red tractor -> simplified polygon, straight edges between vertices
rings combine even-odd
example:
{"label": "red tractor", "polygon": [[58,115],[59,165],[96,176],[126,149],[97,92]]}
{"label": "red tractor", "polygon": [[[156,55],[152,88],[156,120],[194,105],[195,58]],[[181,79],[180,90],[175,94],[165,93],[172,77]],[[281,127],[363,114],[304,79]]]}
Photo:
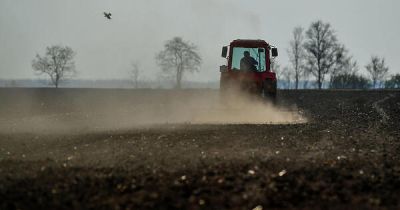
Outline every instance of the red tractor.
{"label": "red tractor", "polygon": [[277,81],[275,72],[271,68],[271,59],[278,56],[278,50],[263,40],[244,40],[238,39],[231,42],[229,46],[224,46],[222,49],[222,57],[227,58],[227,65],[220,66],[221,77],[220,80],[220,92],[224,98],[232,89],[258,96],[263,97],[274,102],[276,97],[277,89]]}

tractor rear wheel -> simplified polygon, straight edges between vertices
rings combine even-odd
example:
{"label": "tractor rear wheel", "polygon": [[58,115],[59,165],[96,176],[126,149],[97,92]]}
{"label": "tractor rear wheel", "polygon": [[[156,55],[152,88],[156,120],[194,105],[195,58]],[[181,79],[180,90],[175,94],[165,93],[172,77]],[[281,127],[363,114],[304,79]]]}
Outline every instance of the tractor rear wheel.
{"label": "tractor rear wheel", "polygon": [[263,94],[265,99],[273,104],[277,103],[276,102],[277,94],[277,86],[276,81],[270,80],[266,80],[265,82],[264,80],[263,90]]}

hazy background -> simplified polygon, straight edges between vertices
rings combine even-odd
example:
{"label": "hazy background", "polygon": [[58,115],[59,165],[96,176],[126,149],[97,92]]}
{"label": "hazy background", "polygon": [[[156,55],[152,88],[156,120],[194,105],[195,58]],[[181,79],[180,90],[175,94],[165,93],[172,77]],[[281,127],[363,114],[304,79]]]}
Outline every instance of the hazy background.
{"label": "hazy background", "polygon": [[[220,47],[237,38],[258,38],[266,40],[280,49],[279,63],[283,66],[288,64],[287,51],[294,27],[300,25],[307,29],[311,22],[320,19],[331,24],[337,32],[339,40],[345,44],[359,64],[363,71],[372,54],[385,57],[391,73],[400,73],[399,62],[400,39],[399,15],[400,1],[396,0],[379,1],[375,0],[304,0],[300,1],[288,0],[275,1],[255,0],[251,1],[229,0],[117,0],[0,0],[0,79],[40,78],[33,73],[31,62],[36,53],[43,54],[46,46],[57,44],[68,45],[78,53],[75,59],[78,73],[76,79],[119,79],[128,78],[131,60],[140,63],[141,75],[149,79],[154,79],[160,70],[154,59],[156,53],[161,50],[165,41],[175,36],[180,36],[198,45],[203,59],[202,71],[186,78],[193,81],[219,80],[219,66],[225,62],[220,56]],[[108,20],[103,17],[103,11],[111,12],[113,20]]]}

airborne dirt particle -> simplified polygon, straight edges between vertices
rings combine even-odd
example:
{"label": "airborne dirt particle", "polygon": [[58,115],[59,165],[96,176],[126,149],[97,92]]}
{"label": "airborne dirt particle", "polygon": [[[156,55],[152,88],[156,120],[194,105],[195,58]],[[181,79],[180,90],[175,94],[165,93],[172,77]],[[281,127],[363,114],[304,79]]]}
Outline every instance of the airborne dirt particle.
{"label": "airborne dirt particle", "polygon": [[[54,92],[48,92],[44,99],[38,101],[48,100],[46,109],[39,104],[34,104],[39,99],[31,98],[28,102],[15,107],[14,113],[25,113],[16,115],[9,112],[2,113],[4,118],[0,120],[0,131],[6,133],[30,132],[35,133],[58,132],[95,132],[119,129],[141,128],[171,124],[272,124],[303,123],[307,121],[295,107],[280,107],[269,104],[264,99],[251,97],[239,93],[231,100],[225,101],[221,98],[218,91],[201,91],[184,90],[180,91],[166,91],[162,94],[157,92],[148,94],[138,92],[131,98],[125,98],[121,96],[97,95],[93,94],[87,95],[72,91],[68,97],[61,98]],[[63,106],[58,105],[62,102]]]}

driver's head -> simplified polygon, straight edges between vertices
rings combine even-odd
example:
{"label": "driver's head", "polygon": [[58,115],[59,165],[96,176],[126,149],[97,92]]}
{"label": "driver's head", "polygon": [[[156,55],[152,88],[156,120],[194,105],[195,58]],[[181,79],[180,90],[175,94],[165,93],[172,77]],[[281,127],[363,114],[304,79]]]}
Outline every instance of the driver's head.
{"label": "driver's head", "polygon": [[244,51],[244,57],[249,57],[250,55],[249,51]]}

